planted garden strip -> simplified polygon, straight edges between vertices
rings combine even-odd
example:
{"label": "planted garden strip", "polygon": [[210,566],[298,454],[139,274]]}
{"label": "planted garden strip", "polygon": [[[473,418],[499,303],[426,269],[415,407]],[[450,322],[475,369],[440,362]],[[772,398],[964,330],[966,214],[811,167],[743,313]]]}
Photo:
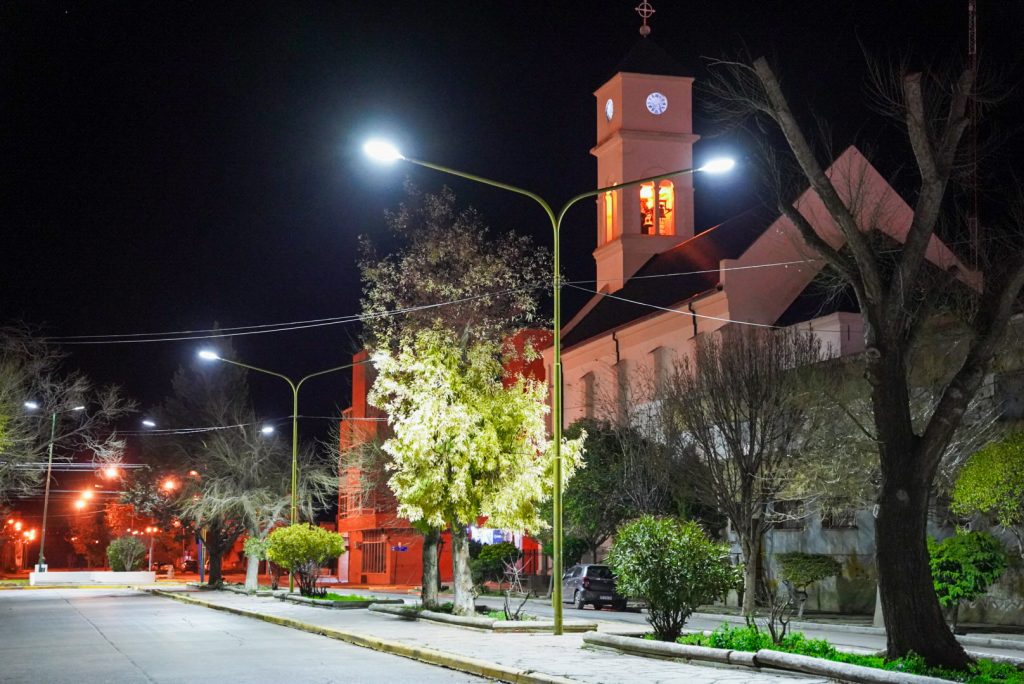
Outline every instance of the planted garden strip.
{"label": "planted garden strip", "polygon": [[869,684],[948,684],[949,680],[842,663],[766,649],[759,650],[755,653],[648,640],[640,638],[593,632],[583,636],[584,643],[641,655],[713,662],[729,665],[752,667],[768,667],[828,677],[839,681]]}
{"label": "planted garden strip", "polygon": [[[400,607],[374,604],[368,610],[415,620],[425,620],[474,629],[496,632],[548,632],[554,630],[554,623],[550,621],[513,621],[497,620],[487,617],[461,616],[425,610],[419,610],[406,606]],[[588,632],[596,629],[596,623],[577,621],[564,621],[563,632]]]}
{"label": "planted garden strip", "polygon": [[279,599],[294,603],[337,609],[364,609],[376,604],[404,604],[403,599],[368,599],[364,601],[337,601],[326,599],[318,599],[292,594],[285,594],[277,595]]}

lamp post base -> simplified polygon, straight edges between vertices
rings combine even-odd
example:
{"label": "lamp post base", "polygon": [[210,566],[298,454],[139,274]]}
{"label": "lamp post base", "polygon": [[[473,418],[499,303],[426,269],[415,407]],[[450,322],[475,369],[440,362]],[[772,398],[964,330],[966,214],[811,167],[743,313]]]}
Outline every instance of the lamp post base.
{"label": "lamp post base", "polygon": [[34,571],[38,573],[48,572],[48,564],[36,564],[34,567]]}

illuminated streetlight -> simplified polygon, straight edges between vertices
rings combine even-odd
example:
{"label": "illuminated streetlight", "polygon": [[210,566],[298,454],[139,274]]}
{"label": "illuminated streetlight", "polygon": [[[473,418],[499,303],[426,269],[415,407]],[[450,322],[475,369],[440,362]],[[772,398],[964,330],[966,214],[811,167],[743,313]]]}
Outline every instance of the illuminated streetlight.
{"label": "illuminated streetlight", "polygon": [[172,478],[168,478],[162,483],[162,487],[164,490],[169,492],[174,490],[177,486],[177,482]]}
{"label": "illuminated streetlight", "polygon": [[78,499],[80,500],[76,500],[74,504],[77,509],[81,510],[85,508],[86,506],[86,501],[82,499]]}
{"label": "illuminated streetlight", "polygon": [[562,221],[570,208],[581,200],[628,187],[698,172],[721,173],[734,167],[733,160],[719,159],[711,160],[700,167],[683,169],[584,192],[569,199],[556,214],[550,204],[534,192],[519,187],[448,167],[404,156],[394,145],[375,138],[364,145],[364,152],[375,160],[387,162],[402,161],[525,196],[538,203],[549,219],[553,233],[553,337],[552,418],[553,456],[553,562],[552,575],[555,579],[552,589],[552,604],[554,615],[554,634],[562,635],[562,586],[560,581],[563,565],[563,528],[561,443],[563,426],[563,401],[561,347],[561,311],[560,232]]}
{"label": "illuminated streetlight", "polygon": [[81,495],[83,500],[89,500],[93,498],[94,492],[91,490],[84,490]]}
{"label": "illuminated streetlight", "polygon": [[[52,465],[56,426],[56,417],[61,413],[85,411],[85,406],[79,405],[68,409],[51,411],[51,430],[48,451],[48,461],[44,497],[44,505],[42,521],[38,564],[36,568],[36,572],[45,572],[47,569],[44,552],[48,513],[48,507],[52,470]],[[24,406],[32,411],[39,408],[40,404],[34,401],[25,401]]]}
{"label": "illuminated streetlight", "polygon": [[388,162],[392,162],[405,159],[405,158],[394,145],[386,141],[379,139],[374,139],[366,142],[363,148],[365,153],[372,158],[379,161]]}
{"label": "illuminated streetlight", "polygon": [[[294,526],[298,521],[298,496],[297,492],[298,474],[297,456],[298,452],[298,398],[301,387],[309,379],[330,373],[350,368],[365,362],[359,362],[347,364],[312,373],[303,377],[296,382],[283,374],[222,357],[210,350],[201,350],[197,354],[201,359],[221,361],[236,366],[282,379],[288,384],[292,392],[292,457],[291,480],[291,502],[290,521]],[[294,591],[294,583],[293,574],[289,572],[289,591]],[[269,434],[262,430],[263,434]]]}
{"label": "illuminated streetlight", "polygon": [[261,428],[261,433],[264,435],[270,435],[275,432],[275,428],[270,425],[266,425]]}
{"label": "illuminated streetlight", "polygon": [[156,427],[156,422],[151,419],[143,419],[141,422],[142,425],[148,428],[152,428]]}
{"label": "illuminated streetlight", "polygon": [[118,477],[120,473],[117,467],[113,466],[108,466],[103,469],[103,475],[109,479],[113,479]]}

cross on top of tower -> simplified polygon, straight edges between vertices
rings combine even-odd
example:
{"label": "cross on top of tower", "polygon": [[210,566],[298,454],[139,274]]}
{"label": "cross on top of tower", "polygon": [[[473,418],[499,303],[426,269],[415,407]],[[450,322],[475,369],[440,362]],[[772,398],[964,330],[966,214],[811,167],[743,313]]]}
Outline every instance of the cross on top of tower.
{"label": "cross on top of tower", "polygon": [[643,21],[642,25],[639,30],[641,36],[646,37],[651,33],[651,28],[646,21],[655,13],[653,6],[646,0],[644,0],[634,9],[641,17]]}

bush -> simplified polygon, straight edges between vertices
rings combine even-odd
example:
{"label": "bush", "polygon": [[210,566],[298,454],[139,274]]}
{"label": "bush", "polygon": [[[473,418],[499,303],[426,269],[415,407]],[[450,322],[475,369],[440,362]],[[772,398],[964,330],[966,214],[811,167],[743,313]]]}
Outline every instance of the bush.
{"label": "bush", "polygon": [[501,542],[494,544],[484,545],[475,559],[471,560],[471,568],[474,584],[481,584],[487,581],[495,581],[500,583],[505,577],[505,562],[511,562],[521,557],[521,552],[511,542]]}
{"label": "bush", "polygon": [[342,535],[305,523],[275,529],[268,537],[267,558],[292,573],[298,581],[301,595],[309,597],[324,596],[326,590],[316,588],[316,582],[319,575],[319,568],[327,561],[336,558],[346,550]]}
{"label": "bush", "polygon": [[616,575],[618,591],[626,595],[644,600],[648,606],[648,620],[660,640],[671,641],[678,637],[686,621],[696,608],[724,595],[735,583],[735,571],[728,561],[728,547],[711,541],[697,524],[666,517],[645,516],[623,525],[617,532],[608,561]]}
{"label": "bush", "polygon": [[821,580],[838,575],[841,571],[842,565],[831,556],[820,554],[809,554],[798,552],[776,554],[775,558],[779,562],[781,578],[795,589],[796,596],[789,597],[797,603],[797,611],[798,617],[802,617],[805,602],[807,597],[806,590],[809,586]]}
{"label": "bush", "polygon": [[970,457],[957,478],[952,496],[952,509],[956,514],[967,515],[979,512],[989,516],[1016,536],[1019,554],[1024,558],[1024,432],[1018,432],[987,446]]}
{"label": "bush", "polygon": [[112,541],[108,546],[106,552],[110,567],[114,571],[134,571],[140,568],[146,552],[146,546],[135,536],[126,535]]}
{"label": "bush", "polygon": [[709,634],[692,634],[678,638],[677,643],[741,651],[754,652],[764,649],[769,649],[849,664],[978,684],[1024,684],[1024,674],[1010,664],[980,659],[966,671],[957,671],[928,667],[923,658],[913,653],[901,658],[889,660],[882,657],[841,652],[825,640],[808,639],[799,631],[784,637],[779,644],[773,644],[770,635],[753,627],[731,627],[724,625]]}
{"label": "bush", "polygon": [[935,590],[941,606],[952,608],[954,630],[957,622],[959,603],[964,600],[972,600],[986,593],[990,585],[998,580],[1007,567],[1007,555],[1000,541],[990,534],[979,532],[959,532],[955,535],[939,542],[929,538],[930,566]]}

